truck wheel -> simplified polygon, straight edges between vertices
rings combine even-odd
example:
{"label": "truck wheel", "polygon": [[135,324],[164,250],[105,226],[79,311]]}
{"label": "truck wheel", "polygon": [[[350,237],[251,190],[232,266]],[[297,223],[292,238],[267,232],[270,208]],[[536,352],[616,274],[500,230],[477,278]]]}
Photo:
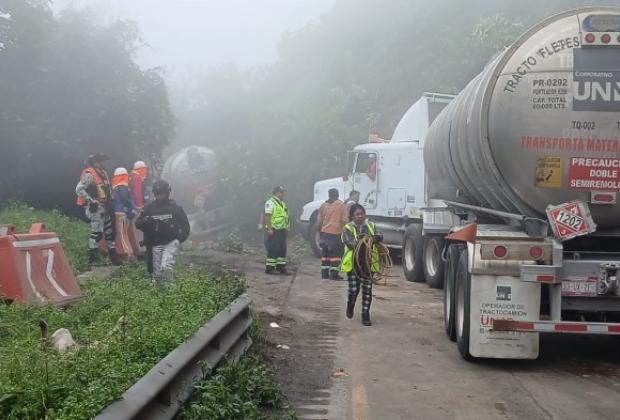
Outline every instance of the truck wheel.
{"label": "truck wheel", "polygon": [[396,248],[388,247],[388,248],[392,261],[395,262],[399,260],[402,260],[402,249],[398,248]]}
{"label": "truck wheel", "polygon": [[462,245],[457,244],[453,244],[448,247],[447,258],[444,271],[445,275],[444,294],[444,324],[446,333],[451,341],[456,341],[455,323],[454,316],[454,309],[455,301],[454,297],[456,269],[457,269],[460,254],[463,248]]}
{"label": "truck wheel", "polygon": [[441,255],[443,251],[444,243],[444,239],[436,235],[424,237],[423,265],[426,282],[431,288],[442,289],[444,282],[444,263],[442,260]]}
{"label": "truck wheel", "polygon": [[322,251],[320,247],[319,242],[320,238],[317,223],[317,217],[315,213],[311,218],[309,230],[308,235],[308,240],[314,255],[318,258],[321,258],[322,254]]}
{"label": "truck wheel", "polygon": [[455,280],[455,312],[454,314],[457,346],[460,354],[465,360],[470,361],[474,359],[469,352],[470,334],[470,308],[471,278],[468,269],[468,253],[465,249],[459,257]]}
{"label": "truck wheel", "polygon": [[402,254],[402,263],[405,276],[408,281],[417,282],[424,282],[424,274],[422,260],[422,226],[419,224],[412,224],[406,228],[403,239]]}

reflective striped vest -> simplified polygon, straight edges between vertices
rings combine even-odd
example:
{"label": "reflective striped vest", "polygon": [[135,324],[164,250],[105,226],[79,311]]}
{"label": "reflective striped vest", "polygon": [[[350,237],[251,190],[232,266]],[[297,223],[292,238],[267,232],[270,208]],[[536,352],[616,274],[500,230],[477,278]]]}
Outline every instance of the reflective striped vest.
{"label": "reflective striped vest", "polygon": [[276,197],[272,196],[269,200],[273,206],[273,211],[271,217],[271,225],[273,229],[290,229],[290,224],[289,215],[287,205]]}
{"label": "reflective striped vest", "polygon": [[[95,199],[102,203],[108,201],[111,197],[110,181],[104,170],[102,174],[93,167],[86,167],[82,172],[80,179],[87,173],[88,173],[92,176],[94,181],[94,185],[92,191],[87,191]],[[82,206],[86,205],[86,200],[82,197],[78,195],[76,202],[78,206]]]}
{"label": "reflective striped vest", "polygon": [[[345,251],[343,256],[341,265],[340,270],[342,272],[349,272],[353,271],[353,250],[346,246],[345,247]],[[379,254],[376,248],[372,252],[372,263],[371,268],[372,272],[380,272]],[[353,222],[349,222],[343,228],[352,234],[353,238],[357,240],[357,230]],[[368,221],[366,223],[367,229],[370,235],[374,235],[376,230],[375,229],[375,223]]]}

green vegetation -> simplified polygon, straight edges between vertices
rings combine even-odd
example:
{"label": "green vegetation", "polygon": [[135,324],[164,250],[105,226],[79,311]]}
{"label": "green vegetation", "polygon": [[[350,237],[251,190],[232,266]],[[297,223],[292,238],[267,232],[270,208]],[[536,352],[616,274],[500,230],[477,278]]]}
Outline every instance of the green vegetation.
{"label": "green vegetation", "polygon": [[[14,305],[0,306],[0,412],[0,419],[35,419],[48,418],[79,419],[90,418],[117,398],[156,363],[242,292],[244,286],[238,277],[221,273],[217,277],[207,272],[180,269],[173,284],[165,288],[154,288],[142,266],[127,266],[105,281],[92,281],[83,288],[85,299],[64,311],[58,308]],[[68,328],[78,345],[76,349],[62,355],[42,343],[38,320],[44,320],[49,324],[49,335],[59,328]],[[246,381],[244,387],[253,383]]]}
{"label": "green vegetation", "polygon": [[16,226],[18,232],[28,232],[31,224],[40,222],[45,223],[48,229],[58,234],[65,253],[74,271],[82,271],[88,268],[88,240],[90,232],[89,225],[73,218],[67,217],[56,211],[45,211],[35,210],[23,204],[12,204],[0,210],[0,224],[11,224]]}
{"label": "green vegetation", "polygon": [[272,372],[254,355],[247,355],[237,362],[228,362],[219,368],[214,375],[207,380],[195,386],[193,398],[179,417],[184,420],[259,420],[271,418],[264,411],[271,409],[280,409],[283,403],[283,398]]}
{"label": "green vegetation", "polygon": [[3,155],[0,170],[0,203],[6,200],[22,200],[38,208],[61,208],[65,213],[76,212],[74,190],[84,161],[91,152],[106,152],[111,158],[111,163],[128,167],[137,158],[157,164],[163,148],[174,134],[174,119],[169,105],[167,89],[160,69],[141,69],[136,62],[135,55],[143,44],[136,24],[126,21],[117,21],[110,24],[98,24],[104,20],[85,12],[70,12],[54,15],[50,0],[1,0],[0,5],[0,94],[2,110],[0,114],[0,149]]}
{"label": "green vegetation", "polygon": [[217,237],[214,245],[214,249],[225,252],[232,253],[242,254],[246,252],[243,240],[238,229],[232,229],[234,230],[227,231],[220,233]]}

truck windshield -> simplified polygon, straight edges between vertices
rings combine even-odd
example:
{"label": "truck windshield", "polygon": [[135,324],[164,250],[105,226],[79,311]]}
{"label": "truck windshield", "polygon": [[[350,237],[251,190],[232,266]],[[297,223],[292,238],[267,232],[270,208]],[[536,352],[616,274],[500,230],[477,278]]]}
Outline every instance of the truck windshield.
{"label": "truck windshield", "polygon": [[376,153],[358,153],[355,166],[355,173],[368,173],[373,169],[373,165],[376,165]]}

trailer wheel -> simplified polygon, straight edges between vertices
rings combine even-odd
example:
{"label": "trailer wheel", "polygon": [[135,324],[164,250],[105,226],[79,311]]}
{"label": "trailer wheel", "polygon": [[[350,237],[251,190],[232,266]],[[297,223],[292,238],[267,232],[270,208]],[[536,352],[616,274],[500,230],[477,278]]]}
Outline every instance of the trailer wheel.
{"label": "trailer wheel", "polygon": [[419,224],[411,224],[406,229],[404,234],[402,250],[402,265],[405,276],[408,281],[417,282],[424,282],[424,275],[422,259],[423,244],[422,235],[422,226]]}
{"label": "trailer wheel", "polygon": [[455,290],[455,281],[456,273],[461,251],[462,253],[463,246],[458,244],[451,244],[448,248],[444,272],[445,277],[444,292],[444,324],[446,333],[451,341],[456,341],[455,320],[454,312],[455,302],[454,294]]}
{"label": "trailer wheel", "polygon": [[310,219],[310,225],[308,233],[308,240],[314,255],[318,258],[322,257],[322,252],[319,244],[320,238],[319,232],[319,228],[317,225],[317,215],[315,212]]}
{"label": "trailer wheel", "polygon": [[454,314],[457,346],[460,354],[465,360],[470,361],[475,358],[469,353],[470,335],[470,306],[471,284],[471,277],[468,270],[468,252],[464,249],[459,258],[456,271],[455,284],[455,312]]}
{"label": "trailer wheel", "polygon": [[423,261],[424,275],[427,283],[431,288],[441,289],[444,284],[444,264],[441,257],[444,245],[444,239],[436,235],[424,237]]}

